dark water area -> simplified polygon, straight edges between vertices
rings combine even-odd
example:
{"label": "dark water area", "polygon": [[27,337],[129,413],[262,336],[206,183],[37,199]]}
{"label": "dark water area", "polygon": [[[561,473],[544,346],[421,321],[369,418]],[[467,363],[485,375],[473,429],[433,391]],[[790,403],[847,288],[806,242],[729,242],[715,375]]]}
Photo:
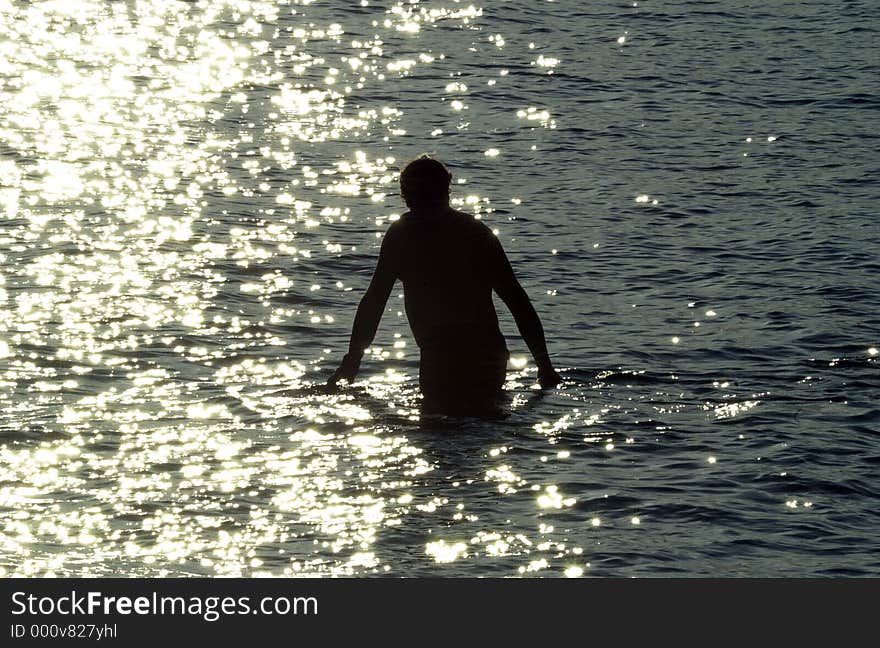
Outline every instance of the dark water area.
{"label": "dark water area", "polygon": [[[104,2],[0,2],[0,569],[3,575],[250,576],[316,575],[617,577],[872,576],[879,575],[880,315],[878,196],[878,43],[874,2],[455,2]],[[407,160],[426,151],[446,160],[454,176],[453,206],[478,215],[497,234],[542,319],[563,386],[540,393],[533,362],[503,304],[495,300],[512,355],[506,387],[509,415],[500,421],[419,416],[418,349],[408,329],[398,283],[356,384],[335,391],[323,386],[346,349],[355,307],[371,276],[384,230],[405,208],[397,193],[397,173]]]}

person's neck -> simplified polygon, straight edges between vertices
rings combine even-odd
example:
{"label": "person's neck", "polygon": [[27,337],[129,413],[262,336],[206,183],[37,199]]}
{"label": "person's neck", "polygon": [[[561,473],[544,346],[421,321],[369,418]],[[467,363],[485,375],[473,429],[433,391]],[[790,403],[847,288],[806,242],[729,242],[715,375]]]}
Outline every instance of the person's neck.
{"label": "person's neck", "polygon": [[429,204],[414,206],[410,206],[410,212],[414,215],[436,216],[446,214],[450,209],[449,203],[437,203],[435,204]]}

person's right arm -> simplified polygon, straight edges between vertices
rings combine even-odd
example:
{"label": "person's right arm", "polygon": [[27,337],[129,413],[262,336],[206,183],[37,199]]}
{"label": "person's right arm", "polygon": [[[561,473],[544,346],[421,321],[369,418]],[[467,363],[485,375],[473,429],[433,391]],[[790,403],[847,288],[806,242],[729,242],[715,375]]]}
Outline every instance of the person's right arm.
{"label": "person's right arm", "polygon": [[493,288],[511,311],[521,335],[526,343],[538,367],[538,381],[542,388],[549,389],[563,381],[552,365],[547,349],[544,331],[539,318],[529,298],[517,279],[500,242],[495,236],[490,234],[490,260],[493,276]]}

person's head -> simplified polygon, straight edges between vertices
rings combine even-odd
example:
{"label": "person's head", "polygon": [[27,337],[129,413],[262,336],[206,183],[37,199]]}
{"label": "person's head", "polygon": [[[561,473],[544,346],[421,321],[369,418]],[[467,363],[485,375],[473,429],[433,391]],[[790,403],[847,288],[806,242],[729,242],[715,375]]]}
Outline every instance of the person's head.
{"label": "person's head", "polygon": [[401,173],[400,180],[401,194],[408,207],[413,208],[425,207],[448,206],[451,180],[451,174],[441,162],[426,155],[422,155],[408,163]]}

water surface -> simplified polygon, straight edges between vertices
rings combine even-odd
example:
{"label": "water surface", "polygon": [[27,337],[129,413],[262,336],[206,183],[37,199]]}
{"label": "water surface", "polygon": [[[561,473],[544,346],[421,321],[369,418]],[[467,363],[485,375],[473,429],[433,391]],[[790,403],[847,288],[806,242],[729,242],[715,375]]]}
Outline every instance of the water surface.
{"label": "water surface", "polygon": [[[125,1],[0,1],[0,570],[4,575],[185,576],[389,575],[400,576],[878,576],[878,396],[878,110],[874,2],[539,2]],[[511,351],[506,420],[420,418],[417,355],[396,288],[356,385],[336,392],[322,386],[344,353],[357,300],[369,281],[383,231],[402,210],[395,177],[406,160],[427,151],[447,160],[455,177],[454,202],[495,229],[544,322],[552,354],[567,382],[543,395],[535,386],[535,369],[509,315],[498,302]]]}

